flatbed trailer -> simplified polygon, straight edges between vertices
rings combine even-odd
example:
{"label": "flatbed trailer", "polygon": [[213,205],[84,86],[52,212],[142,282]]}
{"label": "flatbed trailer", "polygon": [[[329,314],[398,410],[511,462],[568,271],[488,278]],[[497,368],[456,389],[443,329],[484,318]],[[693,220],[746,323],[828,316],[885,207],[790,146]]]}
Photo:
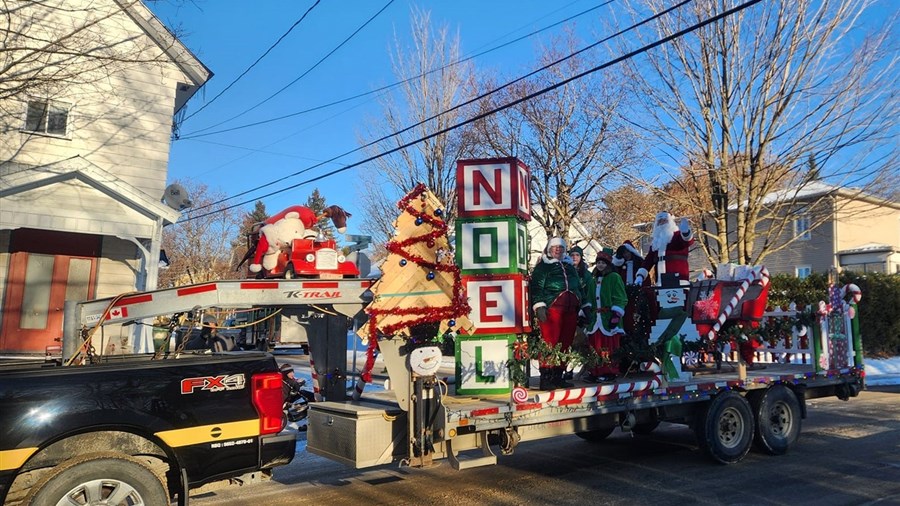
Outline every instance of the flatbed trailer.
{"label": "flatbed trailer", "polygon": [[[400,341],[390,340],[378,342],[394,390],[366,393],[357,402],[326,402],[314,404],[310,412],[307,450],[360,469],[400,461],[424,467],[436,459],[447,458],[455,469],[497,464],[497,454],[510,455],[520,442],[573,434],[589,441],[602,441],[616,429],[646,435],[663,422],[687,425],[694,430],[699,445],[716,463],[731,464],[741,461],[753,444],[767,454],[782,455],[798,440],[808,399],[835,396],[844,400],[857,396],[865,385],[861,356],[846,367],[821,370],[814,345],[803,349],[796,333],[790,340],[794,345],[760,348],[757,368],[747,368],[734,352],[734,362],[703,364],[688,381],[669,382],[655,369],[628,373],[609,383],[598,384],[575,381],[574,388],[546,391],[536,390],[537,378],[531,378],[531,388],[516,387],[510,395],[455,395],[455,386],[439,379],[420,378],[406,370]],[[782,363],[785,356],[793,356],[796,363]]]}

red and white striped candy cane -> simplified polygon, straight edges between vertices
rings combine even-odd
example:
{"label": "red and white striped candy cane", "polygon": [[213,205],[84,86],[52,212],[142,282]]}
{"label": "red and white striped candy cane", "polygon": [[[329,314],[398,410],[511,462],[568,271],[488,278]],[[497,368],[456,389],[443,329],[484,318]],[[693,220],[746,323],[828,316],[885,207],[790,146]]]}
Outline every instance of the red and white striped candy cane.
{"label": "red and white striped candy cane", "polygon": [[361,377],[357,379],[352,397],[353,401],[358,401],[360,398],[365,386],[365,381]]}
{"label": "red and white striped candy cane", "polygon": [[707,337],[711,340],[714,339],[717,333],[743,297],[750,284],[758,275],[758,272],[755,268],[743,281],[735,294],[723,309],[718,317],[716,322],[710,330]]}
{"label": "red and white striped candy cane", "polygon": [[319,377],[315,367],[315,365],[311,355],[310,358],[310,364],[312,380],[315,401],[322,402],[322,397],[320,387]]}
{"label": "red and white striped candy cane", "polygon": [[861,299],[861,290],[856,284],[850,283],[851,284],[844,285],[841,290],[841,297],[845,299],[849,293],[852,298],[852,303],[859,303]]}

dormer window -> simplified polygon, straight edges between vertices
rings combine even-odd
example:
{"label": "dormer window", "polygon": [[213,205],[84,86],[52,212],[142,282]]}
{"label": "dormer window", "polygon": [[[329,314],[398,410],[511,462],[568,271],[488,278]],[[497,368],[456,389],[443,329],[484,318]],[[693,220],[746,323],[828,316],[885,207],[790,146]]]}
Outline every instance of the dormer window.
{"label": "dormer window", "polygon": [[66,136],[67,132],[69,110],[72,107],[68,104],[47,100],[29,100],[25,122],[24,131],[33,132],[58,136]]}

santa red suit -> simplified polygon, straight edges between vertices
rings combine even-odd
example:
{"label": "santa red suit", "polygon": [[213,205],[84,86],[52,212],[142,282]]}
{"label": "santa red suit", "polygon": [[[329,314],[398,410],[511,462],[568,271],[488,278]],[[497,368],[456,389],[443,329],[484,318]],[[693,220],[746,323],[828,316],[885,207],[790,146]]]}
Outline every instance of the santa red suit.
{"label": "santa red suit", "polygon": [[643,277],[646,283],[649,269],[656,268],[655,277],[656,285],[661,285],[662,274],[673,273],[678,275],[679,281],[689,282],[689,267],[688,260],[689,248],[694,242],[693,233],[686,219],[682,218],[680,225],[676,225],[673,217],[667,212],[662,212],[657,215],[649,251],[642,264],[642,268],[638,271],[638,275]]}

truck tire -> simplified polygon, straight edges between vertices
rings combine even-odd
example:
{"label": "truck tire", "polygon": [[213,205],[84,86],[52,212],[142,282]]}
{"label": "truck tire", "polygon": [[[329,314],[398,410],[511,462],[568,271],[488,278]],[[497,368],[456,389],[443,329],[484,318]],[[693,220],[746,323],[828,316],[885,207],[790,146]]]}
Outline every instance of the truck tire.
{"label": "truck tire", "polygon": [[749,402],[736,392],[726,392],[716,396],[702,411],[695,427],[697,439],[701,449],[716,461],[725,464],[737,463],[748,453],[753,439],[754,431],[754,419]]}
{"label": "truck tire", "polygon": [[775,385],[764,392],[750,398],[751,407],[756,418],[755,446],[760,450],[771,455],[784,455],[799,438],[801,427],[801,411],[799,401],[792,390],[783,385]]}
{"label": "truck tire", "polygon": [[296,274],[295,272],[292,264],[288,264],[285,268],[284,273],[284,279],[289,280],[294,279],[296,278]]}
{"label": "truck tire", "polygon": [[651,434],[660,424],[660,420],[651,420],[643,423],[639,423],[633,426],[631,430],[634,434],[642,436]]}
{"label": "truck tire", "polygon": [[584,440],[589,442],[594,443],[600,442],[606,439],[613,431],[616,427],[612,427],[582,432],[576,432],[576,436]]}
{"label": "truck tire", "polygon": [[135,505],[153,506],[169,504],[167,489],[159,476],[135,458],[122,454],[106,453],[79,456],[64,462],[46,473],[30,490],[24,502],[26,505],[35,506],[82,504],[91,505],[100,504],[113,506]]}

